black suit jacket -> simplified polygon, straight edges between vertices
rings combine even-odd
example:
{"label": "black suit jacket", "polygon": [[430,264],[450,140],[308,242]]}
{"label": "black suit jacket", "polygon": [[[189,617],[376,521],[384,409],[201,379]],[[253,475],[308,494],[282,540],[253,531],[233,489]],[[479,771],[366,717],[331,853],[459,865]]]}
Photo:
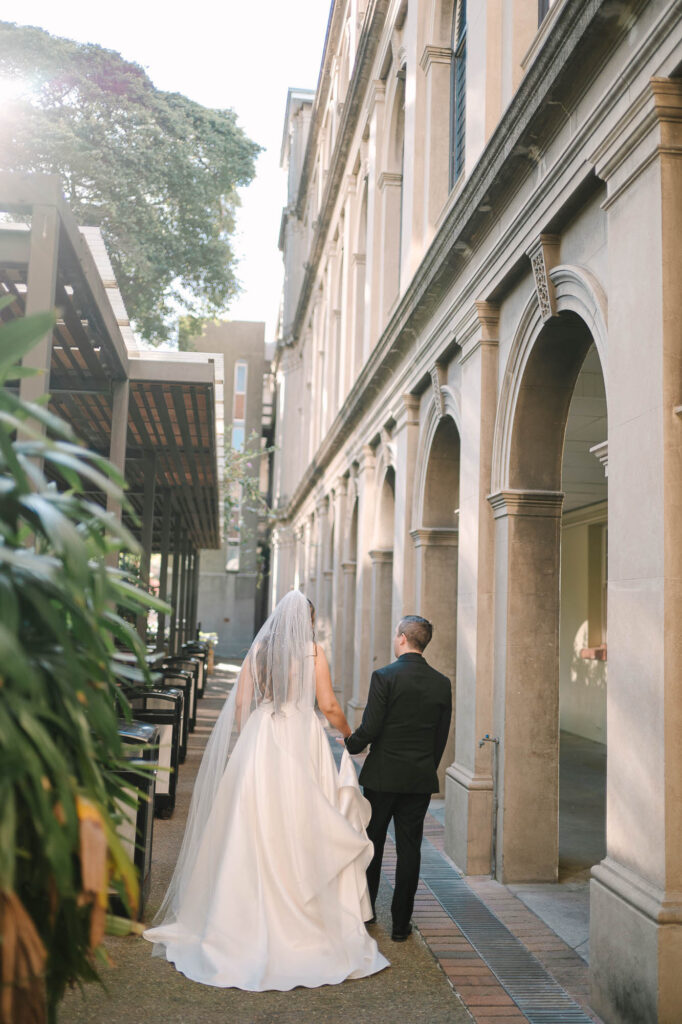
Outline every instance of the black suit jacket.
{"label": "black suit jacket", "polygon": [[389,792],[429,793],[438,791],[437,768],[445,749],[452,712],[451,684],[448,678],[429,666],[420,653],[405,653],[396,661],[372,673],[368,698],[361,724],[344,742],[350,754],[358,753],[371,743],[371,748],[360,775],[360,784],[374,790]]}

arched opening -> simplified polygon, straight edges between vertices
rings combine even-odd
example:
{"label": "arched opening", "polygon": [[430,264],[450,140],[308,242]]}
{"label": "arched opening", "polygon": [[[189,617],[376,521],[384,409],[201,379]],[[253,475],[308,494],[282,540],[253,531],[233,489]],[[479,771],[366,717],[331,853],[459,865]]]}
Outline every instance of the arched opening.
{"label": "arched opening", "polygon": [[559,881],[588,883],[591,867],[605,857],[606,748],[607,624],[607,419],[604,380],[596,348],[591,344],[578,375],[567,419],[563,452],[561,488],[564,494],[561,537],[559,644],[559,718],[560,740],[559,794]]}
{"label": "arched opening", "polygon": [[606,483],[598,449],[606,442],[606,400],[603,374],[591,331],[580,315],[566,309],[539,329],[518,369],[520,378],[512,412],[506,487],[490,497],[496,520],[496,601],[495,728],[500,741],[498,776],[497,875],[507,882],[572,880],[587,875],[590,866],[603,856],[604,812],[605,669],[601,659],[606,617],[605,594]]}
{"label": "arched opening", "polygon": [[[427,451],[418,528],[412,532],[416,550],[417,612],[433,623],[433,637],[425,655],[429,663],[451,679],[453,687],[453,710],[455,706],[458,535],[459,482],[460,474],[460,438],[454,419],[446,414],[438,422]],[[439,770],[440,786],[444,788],[445,769],[454,759],[455,716],[453,712],[450,736]]]}
{"label": "arched opening", "polygon": [[379,668],[392,660],[392,597],[395,502],[395,473],[393,468],[389,467],[384,476],[379,495],[374,533],[374,543],[370,553],[372,568],[372,587],[371,604],[372,612],[371,635],[372,669]]}

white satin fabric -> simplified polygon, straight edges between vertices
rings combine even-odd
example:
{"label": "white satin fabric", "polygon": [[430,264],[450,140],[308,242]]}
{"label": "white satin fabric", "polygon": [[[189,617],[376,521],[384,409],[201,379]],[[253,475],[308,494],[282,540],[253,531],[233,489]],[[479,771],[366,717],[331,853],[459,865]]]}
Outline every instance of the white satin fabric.
{"label": "white satin fabric", "polygon": [[365,831],[371,809],[359,789],[355,770],[346,751],[338,772],[323,727],[315,710],[287,703],[274,714],[272,702],[264,701],[248,718],[219,783],[211,814],[173,916],[143,933],[186,977],[205,984],[256,991],[288,990],[296,986],[315,987],[369,975],[389,966],[362,922],[372,916],[364,874],[373,852]]}

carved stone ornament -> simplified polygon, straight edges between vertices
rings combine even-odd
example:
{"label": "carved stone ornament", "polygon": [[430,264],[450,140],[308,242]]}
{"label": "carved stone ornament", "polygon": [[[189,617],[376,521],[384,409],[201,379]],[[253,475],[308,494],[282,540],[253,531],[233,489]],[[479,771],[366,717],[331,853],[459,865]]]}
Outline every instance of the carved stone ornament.
{"label": "carved stone ornament", "polygon": [[443,374],[442,368],[436,364],[430,370],[435,403],[439,418],[445,417],[445,402],[442,390],[443,382],[442,378]]}
{"label": "carved stone ornament", "polygon": [[542,234],[528,252],[533,272],[539,308],[542,320],[546,322],[556,315],[556,303],[554,289],[549,273],[556,261],[556,253],[558,246],[558,239],[553,236]]}

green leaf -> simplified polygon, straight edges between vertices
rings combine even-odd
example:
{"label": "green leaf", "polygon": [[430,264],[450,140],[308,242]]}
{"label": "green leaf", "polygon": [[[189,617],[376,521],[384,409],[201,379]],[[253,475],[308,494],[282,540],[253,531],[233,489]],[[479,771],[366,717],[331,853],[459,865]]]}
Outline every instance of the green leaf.
{"label": "green leaf", "polygon": [[26,355],[53,327],[56,320],[54,313],[43,313],[25,317],[17,318],[2,325],[0,352],[0,382],[7,380],[11,375],[11,370],[19,364],[20,359]]}

